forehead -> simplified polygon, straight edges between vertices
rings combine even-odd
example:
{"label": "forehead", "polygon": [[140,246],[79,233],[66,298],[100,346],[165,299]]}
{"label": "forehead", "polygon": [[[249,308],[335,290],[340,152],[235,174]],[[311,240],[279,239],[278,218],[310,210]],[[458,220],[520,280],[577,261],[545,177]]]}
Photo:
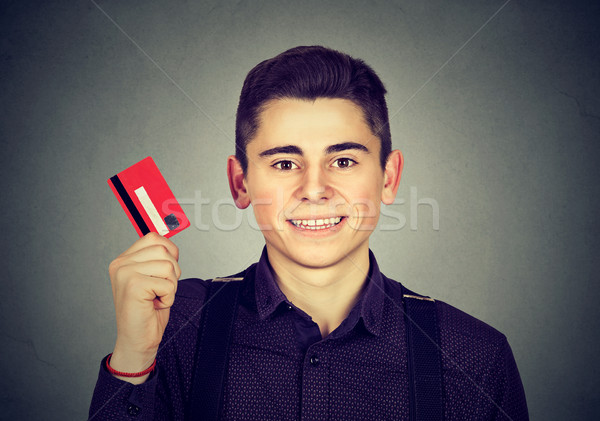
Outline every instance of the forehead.
{"label": "forehead", "polygon": [[366,122],[362,109],[350,100],[342,99],[319,98],[313,101],[287,98],[269,101],[264,107],[259,116],[259,125],[255,137],[248,145],[248,149],[261,149],[276,146],[280,144],[294,144],[307,147],[311,145],[320,146],[347,141],[351,141],[368,144],[370,149],[379,148],[379,142],[374,136],[369,126]]}

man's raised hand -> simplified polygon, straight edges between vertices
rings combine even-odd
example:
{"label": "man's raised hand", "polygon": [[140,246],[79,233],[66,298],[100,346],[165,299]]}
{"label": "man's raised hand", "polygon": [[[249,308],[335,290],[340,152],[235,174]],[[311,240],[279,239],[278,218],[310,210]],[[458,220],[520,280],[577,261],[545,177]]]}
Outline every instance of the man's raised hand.
{"label": "man's raised hand", "polygon": [[[178,263],[179,253],[177,246],[171,241],[155,233],[149,233],[135,242],[132,246],[110,263],[109,269],[117,322],[117,338],[114,350],[110,360],[110,366],[117,371],[133,373],[142,371],[151,365],[155,358],[170,315],[170,308],[174,301],[177,284],[181,271]],[[137,384],[144,382],[149,375],[141,377],[128,378],[117,376],[122,379]]]}

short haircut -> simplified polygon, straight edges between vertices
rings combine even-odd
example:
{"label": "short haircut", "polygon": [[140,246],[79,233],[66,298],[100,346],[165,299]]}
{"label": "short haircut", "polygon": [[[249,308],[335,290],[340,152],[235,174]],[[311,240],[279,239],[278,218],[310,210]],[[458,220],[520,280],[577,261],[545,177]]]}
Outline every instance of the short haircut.
{"label": "short haircut", "polygon": [[300,46],[288,50],[255,66],[248,74],[243,84],[236,116],[236,157],[240,161],[243,171],[247,172],[248,163],[246,151],[247,145],[255,136],[258,129],[260,115],[269,101],[287,98],[313,101],[319,98],[334,98],[350,100],[362,109],[365,121],[372,131],[380,140],[381,148],[380,157],[381,167],[385,168],[386,161],[391,151],[391,137],[387,107],[385,99],[386,89],[374,70],[363,61],[338,51],[320,46]]}

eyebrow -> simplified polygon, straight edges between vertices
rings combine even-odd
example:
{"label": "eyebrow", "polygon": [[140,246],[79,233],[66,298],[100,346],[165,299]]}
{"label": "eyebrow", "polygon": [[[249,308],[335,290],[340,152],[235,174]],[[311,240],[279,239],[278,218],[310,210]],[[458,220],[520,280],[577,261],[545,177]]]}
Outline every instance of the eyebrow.
{"label": "eyebrow", "polygon": [[[303,152],[302,149],[294,145],[287,145],[283,146],[280,146],[265,150],[259,154],[259,157],[266,157],[278,154],[290,154],[303,156]],[[369,153],[369,151],[367,147],[359,143],[353,142],[346,142],[328,146],[325,150],[325,154],[330,154],[340,152],[347,150],[359,150],[364,152]]]}
{"label": "eyebrow", "polygon": [[287,145],[285,146],[281,146],[272,148],[264,151],[259,154],[259,157],[265,157],[274,155],[279,154],[293,154],[302,156],[303,154],[302,150],[298,147],[293,145]]}
{"label": "eyebrow", "polygon": [[369,153],[369,151],[367,147],[359,143],[353,142],[343,142],[345,143],[336,144],[328,146],[325,150],[325,154],[330,154],[340,152],[347,150],[357,150]]}

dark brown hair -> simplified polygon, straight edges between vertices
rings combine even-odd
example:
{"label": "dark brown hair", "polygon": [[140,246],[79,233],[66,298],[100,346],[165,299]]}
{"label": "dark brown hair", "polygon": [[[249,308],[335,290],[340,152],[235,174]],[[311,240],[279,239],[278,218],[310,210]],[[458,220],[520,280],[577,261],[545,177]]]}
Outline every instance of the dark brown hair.
{"label": "dark brown hair", "polygon": [[255,66],[248,74],[243,84],[236,116],[236,156],[240,162],[245,174],[247,170],[246,146],[254,137],[258,128],[260,114],[267,102],[277,99],[292,98],[313,101],[319,98],[336,98],[350,100],[362,109],[365,120],[371,130],[381,141],[380,161],[383,169],[391,149],[391,138],[387,107],[385,99],[386,89],[374,70],[363,61],[341,52],[320,46],[299,46],[286,51]]}

